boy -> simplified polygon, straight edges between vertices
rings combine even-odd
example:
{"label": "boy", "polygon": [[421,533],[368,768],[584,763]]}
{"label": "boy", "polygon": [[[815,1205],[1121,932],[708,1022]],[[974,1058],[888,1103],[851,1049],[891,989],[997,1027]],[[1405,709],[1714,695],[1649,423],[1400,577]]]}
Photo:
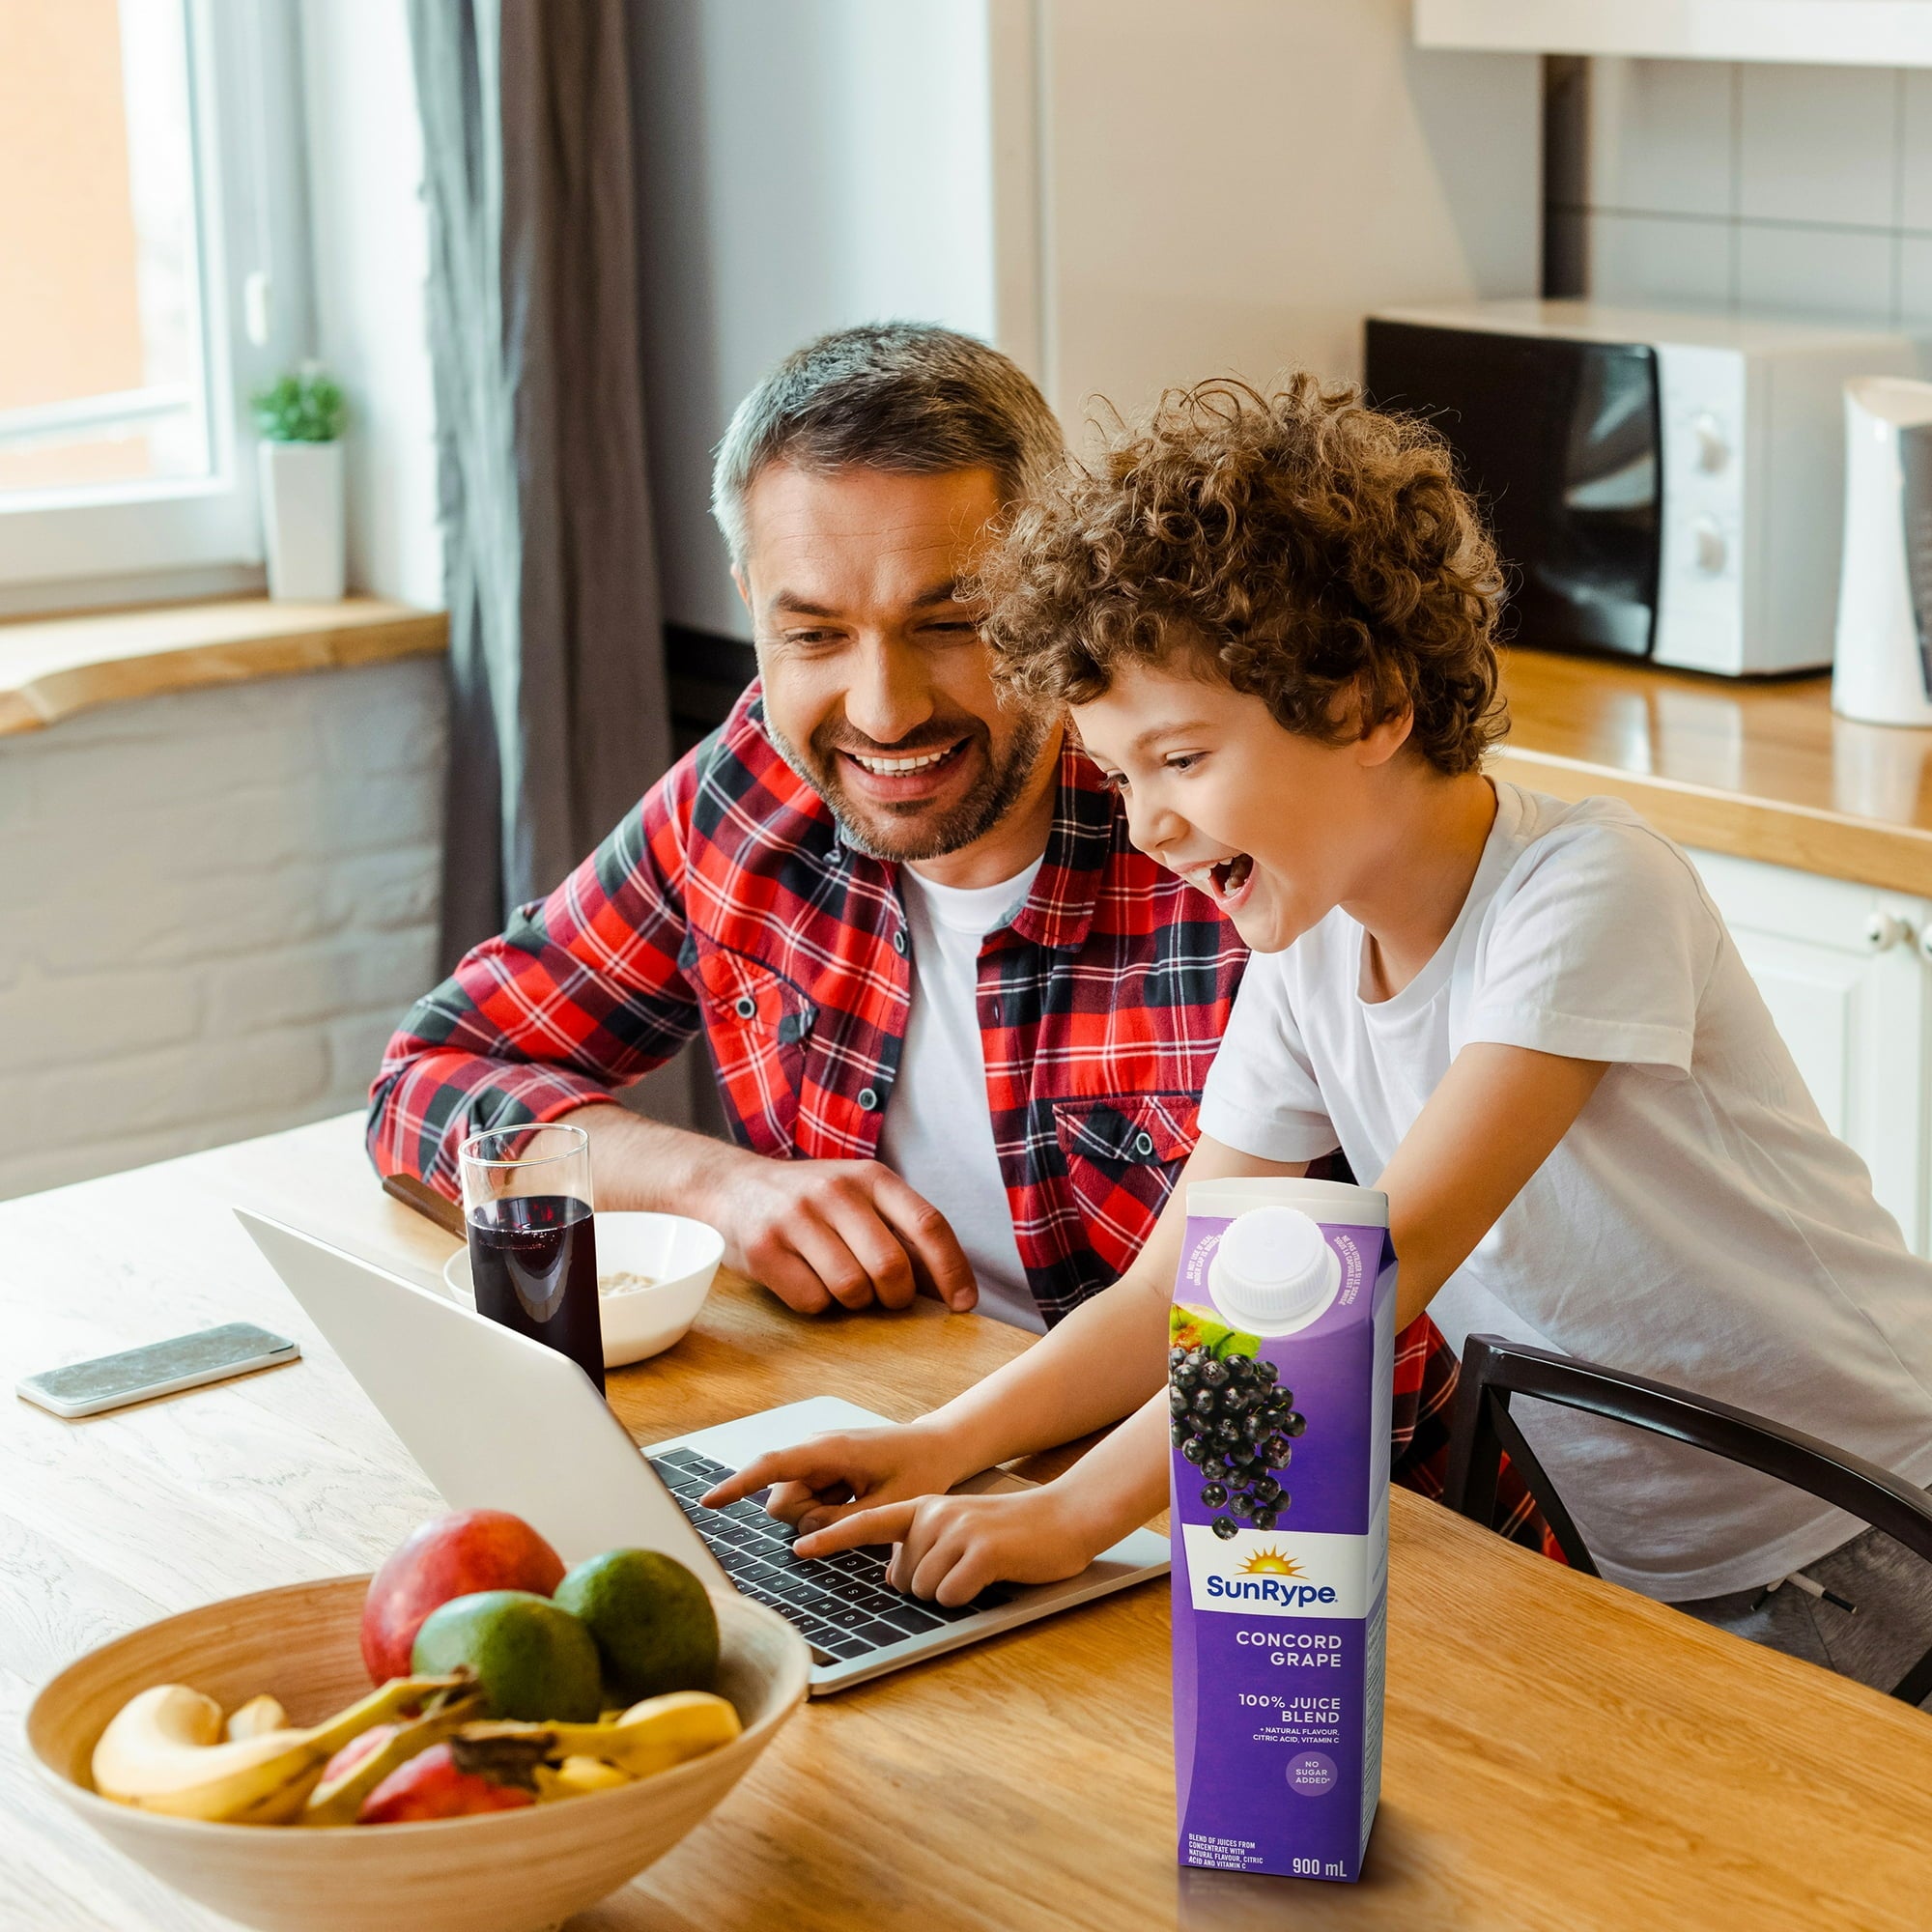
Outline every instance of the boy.
{"label": "boy", "polygon": [[[1455,1347],[1473,1329],[1499,1332],[1691,1388],[1801,1427],[1922,1483],[1932,1477],[1932,1267],[1910,1256],[1856,1155],[1830,1135],[1690,862],[1619,802],[1569,805],[1484,778],[1480,760],[1504,728],[1493,637],[1500,573],[1438,440],[1301,376],[1272,398],[1229,382],[1179,394],[1017,518],[985,567],[992,641],[1013,685],[1066,703],[1085,748],[1124,801],[1133,841],[1208,895],[1255,951],[1201,1106],[1202,1139],[1151,1240],[1122,1278],[1000,1374],[911,1427],[822,1439],[742,1471],[731,1492],[781,1482],[772,1507],[802,1521],[801,1555],[894,1540],[895,1584],[955,1604],[994,1580],[1065,1577],[1163,1504],[1167,1489],[1166,1310],[1192,1179],[1293,1173],[1339,1144],[1355,1173],[1386,1192],[1400,1270],[1399,1324],[1428,1309]],[[1888,1687],[1932,1640],[1917,1560],[1804,1493],[1679,1444],[1548,1406],[1526,1405],[1520,1422],[1607,1577]],[[945,1495],[969,1472],[1130,1416],[1064,1478],[1018,1496]],[[1819,1561],[1858,1619],[1787,1589],[1756,1607],[1762,1587]]]}

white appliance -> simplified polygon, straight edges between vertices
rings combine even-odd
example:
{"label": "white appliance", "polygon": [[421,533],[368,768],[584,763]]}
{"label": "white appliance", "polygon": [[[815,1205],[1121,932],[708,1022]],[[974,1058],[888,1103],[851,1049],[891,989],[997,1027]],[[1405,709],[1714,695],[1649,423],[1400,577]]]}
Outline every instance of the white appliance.
{"label": "white appliance", "polygon": [[1739,676],[1798,672],[1830,663],[1839,571],[1844,450],[1840,397],[1848,378],[1918,374],[1919,347],[1909,337],[1833,325],[1640,310],[1566,300],[1499,302],[1383,312],[1367,320],[1366,388],[1378,406],[1428,416],[1457,451],[1463,480],[1480,495],[1511,576],[1512,639],[1529,646],[1613,653],[1689,669]]}
{"label": "white appliance", "polygon": [[1932,604],[1932,383],[1873,376],[1849,382],[1844,387],[1845,490],[1842,562],[1833,690],[1833,709],[1849,718],[1881,724],[1932,725],[1932,642],[1925,634]]}
{"label": "white appliance", "polygon": [[[811,1693],[831,1692],[1169,1572],[1169,1542],[1152,1530],[1135,1529],[1069,1579],[1040,1586],[994,1585],[972,1604],[948,1607],[895,1592],[885,1582],[886,1557],[867,1548],[809,1561],[790,1554],[790,1533],[751,1499],[707,1511],[696,1498],[758,1456],[831,1431],[886,1426],[886,1418],[832,1396],[818,1397],[662,1441],[641,1452],[580,1367],[566,1355],[285,1224],[238,1208],[238,1220],[452,1509],[494,1506],[529,1520],[569,1564],[616,1546],[658,1548],[686,1564],[713,1588],[733,1588],[785,1616],[812,1647]],[[1032,1487],[1005,1470],[991,1470],[957,1487],[976,1493]]]}

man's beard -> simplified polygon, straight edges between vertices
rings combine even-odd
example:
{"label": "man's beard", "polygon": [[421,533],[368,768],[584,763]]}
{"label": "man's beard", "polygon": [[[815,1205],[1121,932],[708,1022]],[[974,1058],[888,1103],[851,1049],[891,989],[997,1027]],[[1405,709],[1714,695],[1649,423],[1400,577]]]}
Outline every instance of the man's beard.
{"label": "man's beard", "polygon": [[[1057,722],[1052,714],[1028,712],[1020,717],[1003,758],[993,757],[990,732],[981,719],[964,719],[936,732],[927,727],[911,743],[891,747],[839,745],[834,727],[822,726],[813,736],[809,756],[792,744],[766,714],[766,730],[783,760],[826,801],[848,847],[873,858],[894,863],[915,863],[936,859],[963,848],[989,833],[1017,805]],[[933,818],[928,806],[863,806],[849,796],[838,771],[838,752],[857,749],[871,756],[912,755],[949,742],[963,744],[962,755],[971,756],[976,745],[983,754],[981,774],[965,795]]]}

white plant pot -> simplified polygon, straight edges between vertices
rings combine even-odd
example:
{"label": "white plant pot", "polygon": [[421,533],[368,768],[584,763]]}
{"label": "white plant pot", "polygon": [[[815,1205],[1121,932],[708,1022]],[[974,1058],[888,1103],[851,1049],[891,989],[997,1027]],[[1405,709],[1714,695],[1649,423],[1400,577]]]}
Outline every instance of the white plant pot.
{"label": "white plant pot", "polygon": [[332,601],[342,598],[345,582],[345,538],[343,455],[341,443],[292,442],[264,440],[258,445],[259,475],[270,596],[275,600]]}

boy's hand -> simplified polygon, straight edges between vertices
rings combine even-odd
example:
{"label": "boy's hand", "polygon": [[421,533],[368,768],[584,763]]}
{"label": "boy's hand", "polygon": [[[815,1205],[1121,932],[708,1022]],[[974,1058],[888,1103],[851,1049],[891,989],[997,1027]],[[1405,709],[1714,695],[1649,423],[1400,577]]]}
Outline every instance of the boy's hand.
{"label": "boy's hand", "polygon": [[887,1577],[893,1588],[950,1605],[965,1604],[993,1582],[1042,1583],[1074,1577],[1106,1546],[1057,1482],[1025,1491],[986,1495],[934,1494],[843,1514],[829,1526],[799,1538],[795,1547],[800,1557],[816,1558],[865,1545],[895,1544]]}
{"label": "boy's hand", "polygon": [[960,1465],[958,1449],[946,1435],[923,1423],[828,1434],[799,1445],[760,1456],[700,1498],[701,1507],[719,1508],[770,1485],[769,1513],[808,1532],[883,1504],[943,1492],[975,1470]]}

